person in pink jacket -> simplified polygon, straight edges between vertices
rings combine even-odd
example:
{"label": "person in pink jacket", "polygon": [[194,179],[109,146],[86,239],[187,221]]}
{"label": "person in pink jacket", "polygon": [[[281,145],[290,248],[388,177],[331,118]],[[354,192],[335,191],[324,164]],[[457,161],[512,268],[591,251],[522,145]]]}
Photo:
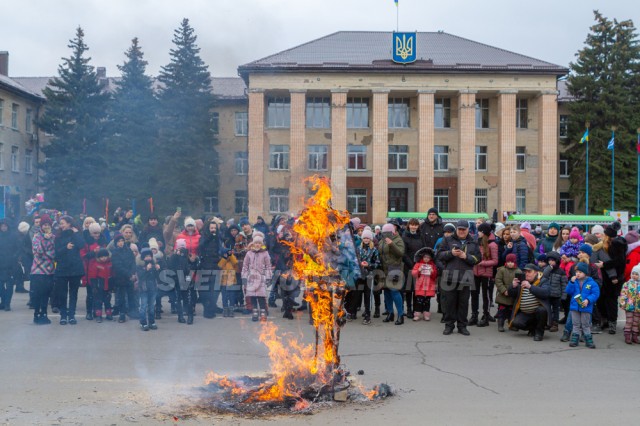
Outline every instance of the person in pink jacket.
{"label": "person in pink jacket", "polygon": [[414,259],[415,263],[412,271],[412,275],[415,280],[415,293],[414,314],[413,321],[419,321],[422,317],[426,321],[430,321],[430,299],[436,295],[437,279],[437,269],[433,260],[435,256],[432,248],[424,247],[416,252]]}
{"label": "person in pink jacket", "polygon": [[272,275],[271,261],[269,253],[264,245],[264,238],[261,233],[254,232],[253,240],[248,246],[249,249],[244,259],[241,276],[243,280],[243,285],[245,296],[251,300],[252,310],[252,321],[267,321],[266,292],[267,282],[271,281]]}
{"label": "person in pink jacket", "polygon": [[528,245],[530,249],[534,252],[537,245],[537,242],[535,237],[531,232],[531,225],[527,222],[523,222],[520,226],[521,233],[527,242]]}
{"label": "person in pink jacket", "polygon": [[[491,225],[487,223],[482,223],[478,228],[478,243],[481,254],[481,261],[474,266],[475,286],[471,292],[472,315],[468,325],[476,325],[479,327],[484,327],[489,325],[489,321],[494,322],[495,320],[490,314],[490,293],[493,287],[490,282],[494,280],[495,275],[494,271],[498,263],[498,247],[495,241],[495,236],[492,231]],[[480,292],[482,292],[483,306],[483,317],[478,321],[479,307],[479,300]]]}

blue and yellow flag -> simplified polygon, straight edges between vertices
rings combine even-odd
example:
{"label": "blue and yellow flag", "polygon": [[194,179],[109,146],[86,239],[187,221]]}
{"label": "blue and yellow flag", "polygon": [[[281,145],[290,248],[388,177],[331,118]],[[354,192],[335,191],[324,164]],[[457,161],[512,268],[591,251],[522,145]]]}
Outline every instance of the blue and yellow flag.
{"label": "blue and yellow flag", "polygon": [[612,132],[612,136],[609,142],[608,143],[607,149],[610,150],[614,150],[615,141],[615,137],[614,132]]}
{"label": "blue and yellow flag", "polygon": [[585,142],[585,141],[588,142],[589,140],[589,129],[587,128],[581,139],[579,143],[581,144]]}
{"label": "blue and yellow flag", "polygon": [[395,4],[397,8],[398,6],[398,0],[394,0],[394,4]]}

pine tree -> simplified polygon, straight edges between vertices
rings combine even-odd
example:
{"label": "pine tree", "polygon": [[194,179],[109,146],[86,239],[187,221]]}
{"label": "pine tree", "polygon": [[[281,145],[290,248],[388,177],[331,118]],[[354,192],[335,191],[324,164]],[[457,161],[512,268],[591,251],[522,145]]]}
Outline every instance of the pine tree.
{"label": "pine tree", "polygon": [[636,31],[632,21],[611,21],[598,12],[594,11],[596,23],[592,26],[585,42],[585,47],[576,54],[578,60],[570,65],[571,72],[568,78],[568,91],[576,98],[569,106],[571,111],[567,155],[572,166],[571,181],[571,193],[584,199],[585,187],[586,149],[578,143],[585,130],[585,123],[589,123],[589,212],[598,213],[611,208],[611,151],[606,148],[615,128],[615,210],[636,210],[636,128],[638,124],[638,104],[640,100],[640,89],[638,78],[640,55]]}
{"label": "pine tree", "polygon": [[83,30],[79,27],[76,31],[76,36],[68,46],[72,51],[70,58],[63,58],[63,63],[58,67],[59,76],[51,79],[43,92],[46,98],[46,109],[39,123],[42,130],[53,135],[50,144],[42,148],[47,159],[42,166],[44,170],[43,186],[45,187],[47,202],[53,207],[72,210],[80,206],[83,198],[94,199],[103,191],[102,185],[107,174],[106,165],[108,164],[103,144],[104,134],[104,122],[109,96],[103,93],[93,66],[89,65],[91,58],[84,56],[89,49],[85,43]]}
{"label": "pine tree", "polygon": [[130,48],[125,53],[126,59],[123,65],[118,65],[122,77],[114,94],[109,113],[109,138],[107,146],[112,160],[109,168],[110,178],[106,196],[116,205],[126,205],[128,200],[134,199],[139,201],[151,197],[156,164],[158,127],[157,118],[158,102],[154,95],[152,78],[145,74],[147,64],[137,38],[133,38]]}
{"label": "pine tree", "polygon": [[217,154],[214,146],[217,142],[211,127],[211,109],[214,103],[214,97],[211,91],[211,80],[208,68],[199,56],[200,49],[196,44],[196,37],[188,19],[184,19],[174,34],[173,42],[176,48],[170,50],[171,63],[161,69],[159,80],[163,86],[160,91],[160,155],[157,179],[157,198],[163,207],[178,205],[198,209],[206,193],[216,192],[218,187],[217,164]]}

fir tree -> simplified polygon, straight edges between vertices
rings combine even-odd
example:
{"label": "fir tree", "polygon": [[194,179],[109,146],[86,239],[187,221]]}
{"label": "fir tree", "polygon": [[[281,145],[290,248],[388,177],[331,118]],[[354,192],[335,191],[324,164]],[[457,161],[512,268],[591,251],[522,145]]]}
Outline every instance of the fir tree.
{"label": "fir tree", "polygon": [[598,213],[611,208],[611,151],[606,148],[612,136],[612,129],[615,129],[615,210],[636,210],[636,129],[638,125],[638,103],[640,99],[640,89],[638,78],[640,55],[636,31],[632,21],[611,21],[595,10],[595,22],[585,42],[585,47],[576,54],[578,60],[570,65],[571,72],[568,78],[568,90],[576,99],[570,104],[571,118],[569,129],[568,148],[566,154],[572,166],[571,181],[571,193],[581,198],[584,207],[586,155],[585,146],[577,144],[585,130],[585,123],[589,123],[589,213]]}
{"label": "fir tree", "polygon": [[152,196],[154,172],[157,160],[157,141],[158,127],[156,118],[158,103],[154,95],[152,78],[145,74],[147,64],[137,38],[133,38],[130,48],[125,52],[126,59],[123,65],[117,65],[122,77],[113,96],[109,116],[109,133],[108,150],[111,157],[109,185],[107,195],[115,205],[129,204],[125,202],[132,199],[143,200]]}
{"label": "fir tree", "polygon": [[196,46],[196,37],[188,19],[184,19],[174,34],[173,42],[176,48],[170,50],[171,63],[161,69],[159,80],[163,86],[160,91],[160,145],[159,150],[161,154],[156,180],[158,189],[155,193],[162,206],[177,205],[199,208],[206,193],[217,191],[218,184],[217,169],[217,154],[214,146],[217,142],[211,127],[211,110],[214,100],[211,90],[211,80],[208,68],[199,56],[200,49]]}
{"label": "fir tree", "polygon": [[91,58],[84,56],[89,49],[85,43],[83,30],[79,27],[76,31],[76,36],[68,46],[72,51],[70,58],[63,58],[63,63],[58,67],[59,77],[52,78],[43,92],[46,98],[46,109],[39,123],[42,130],[53,135],[50,144],[42,148],[47,159],[42,166],[44,170],[43,184],[48,202],[51,206],[62,209],[70,209],[79,208],[83,198],[94,199],[101,196],[104,179],[107,175],[106,167],[108,163],[103,145],[104,133],[104,122],[109,96],[103,93],[93,66],[89,65]]}

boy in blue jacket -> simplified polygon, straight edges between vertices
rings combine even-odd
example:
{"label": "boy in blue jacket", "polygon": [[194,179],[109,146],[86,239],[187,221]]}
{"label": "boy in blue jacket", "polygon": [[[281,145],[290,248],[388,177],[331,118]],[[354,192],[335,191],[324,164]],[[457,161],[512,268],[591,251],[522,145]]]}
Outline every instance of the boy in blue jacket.
{"label": "boy in blue jacket", "polygon": [[570,308],[573,327],[570,343],[570,347],[578,347],[581,330],[584,335],[586,346],[593,349],[596,347],[593,341],[591,330],[591,315],[595,304],[600,294],[598,283],[589,276],[589,265],[580,261],[575,268],[575,275],[567,286],[566,293],[570,300]]}

